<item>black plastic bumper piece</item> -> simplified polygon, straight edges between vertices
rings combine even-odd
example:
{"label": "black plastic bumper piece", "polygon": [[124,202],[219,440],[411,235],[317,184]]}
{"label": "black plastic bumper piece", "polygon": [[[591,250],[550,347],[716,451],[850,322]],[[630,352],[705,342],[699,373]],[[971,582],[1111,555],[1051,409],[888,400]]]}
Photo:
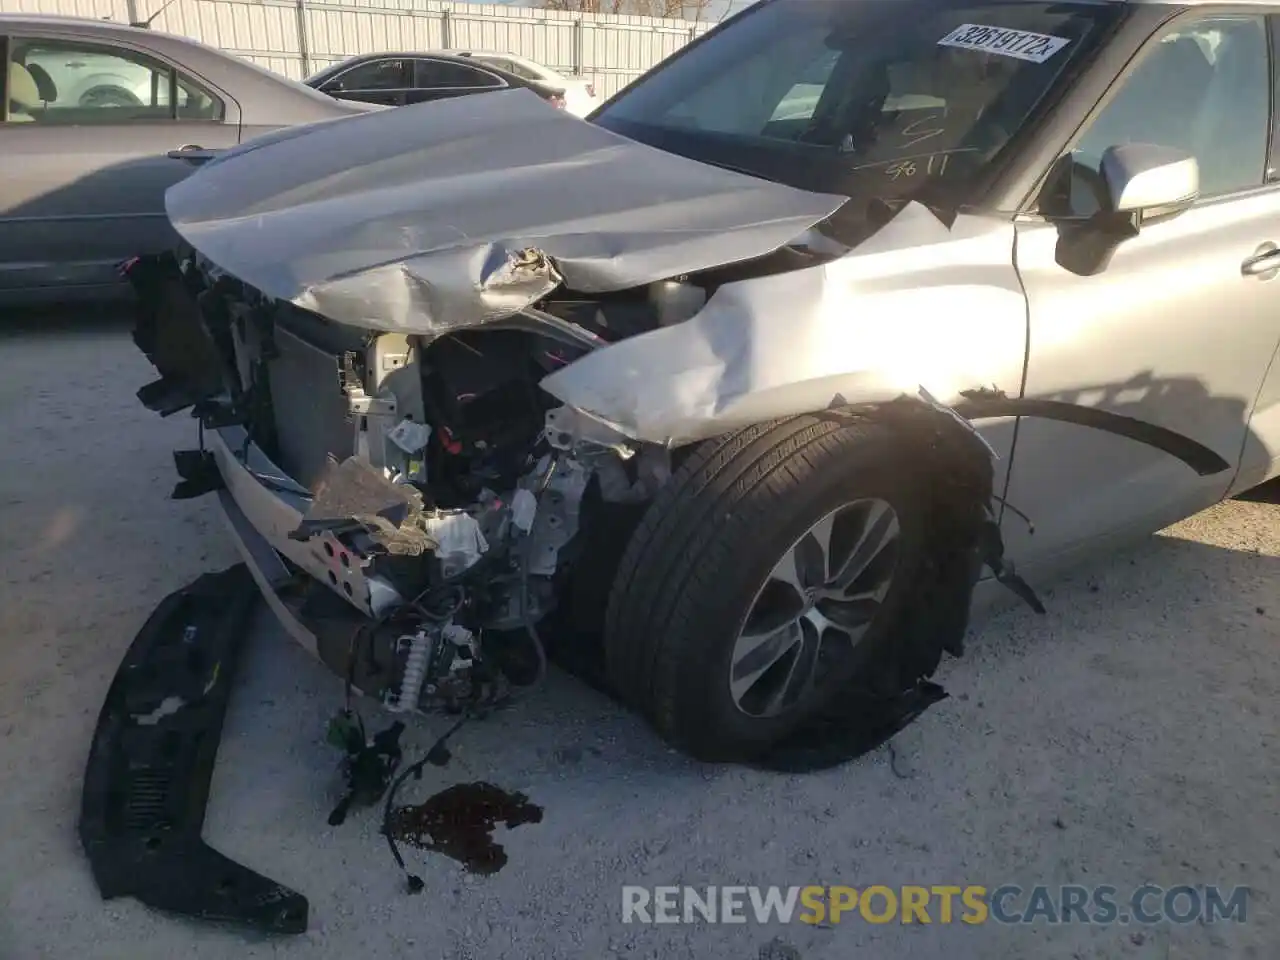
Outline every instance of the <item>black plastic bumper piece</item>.
{"label": "black plastic bumper piece", "polygon": [[309,904],[303,896],[236,863],[206,845],[201,836],[212,775],[234,674],[247,630],[247,620],[259,593],[247,567],[238,565],[218,574],[207,574],[164,599],[140,630],[121,664],[100,713],[85,774],[79,834],[103,899],[131,896],[155,909],[208,921],[244,926],[271,933],[302,933],[307,926]]}
{"label": "black plastic bumper piece", "polygon": [[171,499],[176,500],[190,499],[212,492],[223,489],[225,485],[213,454],[207,451],[198,449],[174,451],[175,466],[180,479],[171,494]]}
{"label": "black plastic bumper piece", "polygon": [[197,395],[189,393],[186,388],[163,378],[147,384],[138,390],[136,396],[147,409],[166,417],[192,406],[200,399]]}
{"label": "black plastic bumper piece", "polygon": [[172,253],[135,258],[123,270],[137,295],[138,313],[133,334],[134,342],[159,372],[161,378],[139,389],[137,397],[150,410],[168,416],[224,392],[223,363],[214,340],[204,322],[196,295]]}

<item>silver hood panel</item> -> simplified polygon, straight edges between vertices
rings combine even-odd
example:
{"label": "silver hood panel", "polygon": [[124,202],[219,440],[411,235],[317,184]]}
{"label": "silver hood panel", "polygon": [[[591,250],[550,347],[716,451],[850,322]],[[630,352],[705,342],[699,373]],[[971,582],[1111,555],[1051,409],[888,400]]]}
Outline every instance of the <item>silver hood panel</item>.
{"label": "silver hood panel", "polygon": [[527,90],[456,98],[372,113],[247,143],[210,163],[168,190],[166,210],[178,233],[217,266],[265,293],[349,325],[385,331],[434,334],[509,317],[564,283],[583,294],[616,290],[768,254],[835,212],[846,198],[809,192],[731,172],[636,143],[554,108]]}

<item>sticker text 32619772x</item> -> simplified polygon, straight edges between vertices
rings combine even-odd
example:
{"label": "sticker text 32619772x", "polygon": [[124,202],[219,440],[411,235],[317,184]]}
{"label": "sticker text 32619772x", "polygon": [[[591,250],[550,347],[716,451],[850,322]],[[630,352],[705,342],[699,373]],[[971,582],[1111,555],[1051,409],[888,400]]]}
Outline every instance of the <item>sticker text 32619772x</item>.
{"label": "sticker text 32619772x", "polygon": [[1041,63],[1046,61],[1069,43],[1070,39],[1026,31],[1008,29],[992,26],[966,23],[960,25],[936,43],[940,46],[944,46],[1002,55],[1026,61]]}

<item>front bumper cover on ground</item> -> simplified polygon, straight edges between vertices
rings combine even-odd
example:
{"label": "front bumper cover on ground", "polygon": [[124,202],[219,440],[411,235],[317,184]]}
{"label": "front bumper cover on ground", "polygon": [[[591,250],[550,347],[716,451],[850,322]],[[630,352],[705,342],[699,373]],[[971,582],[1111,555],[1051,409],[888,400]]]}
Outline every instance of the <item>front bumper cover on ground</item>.
{"label": "front bumper cover on ground", "polygon": [[245,566],[238,565],[221,573],[207,574],[163,600],[138,633],[115,676],[98,719],[85,774],[78,832],[103,899],[131,896],[153,908],[175,914],[285,934],[301,933],[307,928],[309,906],[305,897],[231,860],[206,845],[201,836],[223,721],[257,590]]}

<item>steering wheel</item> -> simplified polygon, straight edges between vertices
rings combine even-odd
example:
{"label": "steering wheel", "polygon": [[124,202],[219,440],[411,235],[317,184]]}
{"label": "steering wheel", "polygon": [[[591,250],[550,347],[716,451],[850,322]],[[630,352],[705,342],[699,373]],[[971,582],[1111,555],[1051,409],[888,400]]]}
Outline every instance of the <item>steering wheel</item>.
{"label": "steering wheel", "polygon": [[113,85],[97,85],[82,93],[78,101],[80,107],[128,107],[141,106],[141,100],[134,94],[125,88]]}

